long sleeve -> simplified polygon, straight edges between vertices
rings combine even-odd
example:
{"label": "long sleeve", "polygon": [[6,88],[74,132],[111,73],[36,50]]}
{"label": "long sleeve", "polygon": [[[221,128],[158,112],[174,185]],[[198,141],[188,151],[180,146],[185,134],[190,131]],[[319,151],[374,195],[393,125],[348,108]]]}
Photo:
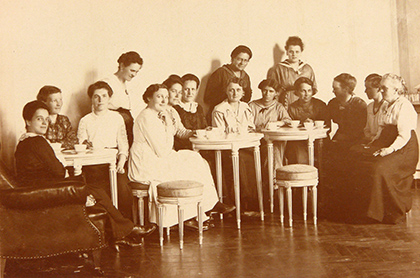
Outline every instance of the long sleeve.
{"label": "long sleeve", "polygon": [[244,93],[244,95],[241,99],[241,101],[248,103],[251,99],[252,95],[251,83],[249,75],[247,73],[243,72],[244,78],[242,78],[246,81],[245,85],[246,84],[244,88],[243,87]]}
{"label": "long sleeve", "polygon": [[128,156],[129,146],[126,129],[125,125],[122,119],[121,118],[121,123],[117,133],[117,139],[118,155],[125,155],[127,158]]}
{"label": "long sleeve", "polygon": [[396,150],[398,150],[405,146],[411,137],[411,131],[416,129],[417,123],[417,114],[412,104],[405,100],[399,107],[396,107],[398,111],[395,111],[394,117],[396,117],[397,127],[398,131],[398,135],[394,142],[389,146],[392,147]]}
{"label": "long sleeve", "polygon": [[215,109],[212,113],[212,126],[222,128],[224,130],[226,130],[226,124],[224,116],[224,113],[220,111],[215,111]]}
{"label": "long sleeve", "polygon": [[213,107],[221,102],[225,99],[226,99],[226,94],[222,91],[223,89],[223,70],[224,69],[220,68],[211,74],[211,75],[207,83],[205,92],[204,97],[204,102],[210,106],[211,107]]}
{"label": "long sleeve", "polygon": [[77,137],[80,144],[81,144],[86,140],[88,140],[88,136],[87,127],[86,118],[82,118],[79,122],[78,130],[77,133]]}

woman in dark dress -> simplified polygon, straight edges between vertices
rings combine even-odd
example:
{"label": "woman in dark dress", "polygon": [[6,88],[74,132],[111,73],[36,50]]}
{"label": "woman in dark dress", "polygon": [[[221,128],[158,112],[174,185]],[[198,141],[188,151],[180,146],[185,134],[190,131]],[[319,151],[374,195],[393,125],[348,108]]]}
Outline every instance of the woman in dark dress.
{"label": "woman in dark dress", "polygon": [[[57,158],[53,150],[44,136],[48,128],[48,119],[49,115],[48,108],[42,101],[33,101],[26,104],[23,110],[23,116],[26,126],[26,132],[21,138],[16,149],[15,156],[18,179],[21,186],[41,186],[45,187],[52,186],[56,183],[64,180],[69,175],[63,165]],[[150,230],[140,227],[135,227],[131,220],[124,218],[118,210],[112,204],[110,198],[104,198],[97,201],[96,206],[107,211],[111,223],[113,240],[119,245],[136,246],[141,245],[141,237],[153,231],[154,227]]]}
{"label": "woman in dark dress", "polygon": [[349,169],[355,174],[349,187],[356,190],[353,200],[349,205],[353,208],[357,208],[356,212],[358,217],[366,217],[382,223],[399,223],[405,219],[405,215],[412,207],[412,182],[418,160],[418,143],[415,131],[417,124],[417,114],[412,104],[402,95],[406,89],[402,78],[394,74],[385,74],[381,81],[381,90],[384,100],[388,102],[386,113],[380,123],[379,138],[368,145],[360,145],[351,149],[356,153],[352,157],[354,167]]}

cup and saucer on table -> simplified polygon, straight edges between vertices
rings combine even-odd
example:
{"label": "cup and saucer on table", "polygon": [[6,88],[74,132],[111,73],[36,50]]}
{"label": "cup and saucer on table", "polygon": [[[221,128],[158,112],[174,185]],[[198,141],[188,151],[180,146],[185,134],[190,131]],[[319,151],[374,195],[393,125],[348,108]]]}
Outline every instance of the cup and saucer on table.
{"label": "cup and saucer on table", "polygon": [[75,144],[74,147],[74,149],[70,149],[62,150],[61,152],[65,154],[80,154],[87,153],[88,149],[86,144]]}

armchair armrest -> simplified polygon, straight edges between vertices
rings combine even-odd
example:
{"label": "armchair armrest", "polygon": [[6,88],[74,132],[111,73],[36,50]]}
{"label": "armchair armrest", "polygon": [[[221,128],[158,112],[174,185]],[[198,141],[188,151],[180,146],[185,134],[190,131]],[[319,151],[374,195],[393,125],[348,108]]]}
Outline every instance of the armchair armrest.
{"label": "armchair armrest", "polygon": [[0,204],[8,209],[30,210],[48,208],[70,204],[84,204],[86,201],[87,193],[87,189],[84,182],[70,180],[57,183],[53,186],[43,188],[37,187],[33,187],[9,189],[0,190]]}

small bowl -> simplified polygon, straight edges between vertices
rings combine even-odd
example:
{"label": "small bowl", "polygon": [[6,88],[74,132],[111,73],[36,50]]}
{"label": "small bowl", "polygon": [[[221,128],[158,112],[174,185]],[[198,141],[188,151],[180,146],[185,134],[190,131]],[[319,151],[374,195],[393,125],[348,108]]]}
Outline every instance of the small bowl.
{"label": "small bowl", "polygon": [[290,126],[293,128],[297,128],[299,126],[300,122],[299,120],[293,120],[290,122]]}
{"label": "small bowl", "polygon": [[324,126],[324,121],[320,120],[318,120],[313,123],[315,123],[315,127],[318,128],[323,128]]}
{"label": "small bowl", "polygon": [[201,139],[206,137],[206,130],[204,129],[198,129],[197,131],[196,129],[196,134],[197,138],[200,138]]}
{"label": "small bowl", "polygon": [[77,153],[86,152],[87,148],[87,145],[83,144],[75,144],[74,146],[75,150]]}

